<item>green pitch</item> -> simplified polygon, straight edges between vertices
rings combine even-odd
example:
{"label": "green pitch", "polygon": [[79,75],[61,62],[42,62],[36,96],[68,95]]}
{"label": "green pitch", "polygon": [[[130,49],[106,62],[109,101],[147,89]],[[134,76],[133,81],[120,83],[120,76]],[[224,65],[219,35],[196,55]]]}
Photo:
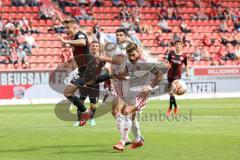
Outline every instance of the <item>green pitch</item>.
{"label": "green pitch", "polygon": [[116,160],[120,159],[127,160],[174,160],[240,160],[240,99],[206,99],[204,100],[184,100],[178,102],[181,107],[182,116],[177,119],[165,119],[160,115],[167,110],[168,101],[155,101],[149,102],[147,107],[139,118],[142,132],[145,138],[145,145],[141,148],[134,150],[126,149],[122,154],[112,150],[112,145],[118,142],[119,136],[113,119],[110,114],[104,116],[96,119],[97,126],[92,127],[88,125],[83,127],[72,127],[72,122],[65,122],[57,119],[54,113],[54,105],[6,106],[0,106],[0,160],[93,160]]}

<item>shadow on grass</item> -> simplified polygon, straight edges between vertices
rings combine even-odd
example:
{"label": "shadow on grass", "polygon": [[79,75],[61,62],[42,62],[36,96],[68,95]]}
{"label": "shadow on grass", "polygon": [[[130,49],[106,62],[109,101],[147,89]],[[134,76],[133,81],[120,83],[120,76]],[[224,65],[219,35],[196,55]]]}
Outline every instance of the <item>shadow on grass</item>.
{"label": "shadow on grass", "polygon": [[[25,152],[30,152],[43,150],[48,149],[53,149],[60,150],[59,152],[49,153],[52,154],[58,154],[56,155],[65,154],[78,154],[83,153],[85,154],[100,153],[104,154],[109,153],[120,153],[111,149],[113,148],[99,145],[56,145],[54,146],[45,146],[33,147],[21,149],[14,149],[4,150],[0,150],[0,154],[3,153],[11,153],[18,152],[16,153]],[[67,150],[72,149],[69,151]]]}

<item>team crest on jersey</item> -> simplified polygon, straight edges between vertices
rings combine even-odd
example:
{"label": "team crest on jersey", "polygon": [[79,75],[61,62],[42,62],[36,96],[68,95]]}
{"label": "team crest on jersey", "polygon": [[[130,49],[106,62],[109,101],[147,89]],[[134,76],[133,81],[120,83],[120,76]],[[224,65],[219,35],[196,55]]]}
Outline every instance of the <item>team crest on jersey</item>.
{"label": "team crest on jersey", "polygon": [[82,34],[78,35],[78,37],[79,39],[84,38],[86,37]]}

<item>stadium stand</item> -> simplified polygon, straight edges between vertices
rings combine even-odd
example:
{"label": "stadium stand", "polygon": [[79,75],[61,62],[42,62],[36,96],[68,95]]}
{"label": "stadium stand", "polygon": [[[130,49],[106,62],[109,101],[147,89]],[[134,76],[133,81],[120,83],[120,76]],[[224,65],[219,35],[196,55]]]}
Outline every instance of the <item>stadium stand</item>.
{"label": "stadium stand", "polygon": [[[62,33],[61,26],[55,19],[53,10],[61,11],[65,15],[77,16],[80,24],[86,31],[91,32],[93,27],[97,25],[101,28],[100,32],[109,33],[114,32],[116,28],[122,25],[129,28],[140,40],[142,44],[152,55],[160,60],[164,60],[167,49],[171,46],[175,32],[179,38],[185,37],[186,44],[184,51],[191,59],[192,65],[236,65],[240,64],[236,54],[240,52],[239,42],[240,44],[240,2],[235,0],[202,0],[200,5],[196,4],[194,0],[173,0],[169,1],[163,0],[143,1],[143,3],[131,0],[121,1],[118,3],[109,0],[90,2],[86,1],[64,0],[47,0],[29,1],[33,3],[21,4],[16,4],[14,0],[1,0],[0,13],[0,30],[1,34],[0,45],[0,70],[31,69],[50,69],[62,63],[62,47],[55,37],[55,33]],[[17,52],[19,47],[23,47],[27,52],[27,60],[30,65],[26,66],[17,65],[13,57],[19,60],[19,56]],[[160,29],[159,25],[160,19],[165,19],[171,31],[167,32]],[[31,33],[36,45],[32,46],[25,41],[27,33]],[[183,22],[191,30],[186,33],[182,32],[180,26]],[[19,41],[20,32],[24,33],[22,42]],[[142,30],[144,24],[149,25],[147,31]],[[193,55],[197,55],[201,58],[196,59]],[[168,45],[161,45],[162,41]],[[158,40],[155,39],[159,32]]]}

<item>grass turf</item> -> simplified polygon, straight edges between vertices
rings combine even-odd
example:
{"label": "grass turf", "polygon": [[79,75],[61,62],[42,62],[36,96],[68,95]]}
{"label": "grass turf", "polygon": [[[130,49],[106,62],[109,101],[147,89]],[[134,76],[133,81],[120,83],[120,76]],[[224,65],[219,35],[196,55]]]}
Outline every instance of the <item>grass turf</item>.
{"label": "grass turf", "polygon": [[145,138],[145,143],[143,147],[135,150],[126,149],[122,154],[112,150],[112,145],[118,142],[119,136],[113,119],[110,114],[97,118],[96,121],[97,125],[93,127],[88,125],[83,127],[72,127],[72,122],[65,122],[57,119],[54,113],[54,105],[36,105],[14,106],[0,106],[0,160],[70,160],[74,159],[85,160],[94,159],[99,160],[103,159],[116,160],[121,159],[133,160],[137,159],[146,160],[174,159],[183,160],[209,160],[213,159],[224,160],[238,160],[240,157],[240,99],[206,99],[202,100],[179,100],[178,102],[181,107],[181,113],[185,115],[177,120],[167,120],[159,116],[159,112],[165,112],[169,103],[166,101],[150,101],[139,119],[142,132]]}

